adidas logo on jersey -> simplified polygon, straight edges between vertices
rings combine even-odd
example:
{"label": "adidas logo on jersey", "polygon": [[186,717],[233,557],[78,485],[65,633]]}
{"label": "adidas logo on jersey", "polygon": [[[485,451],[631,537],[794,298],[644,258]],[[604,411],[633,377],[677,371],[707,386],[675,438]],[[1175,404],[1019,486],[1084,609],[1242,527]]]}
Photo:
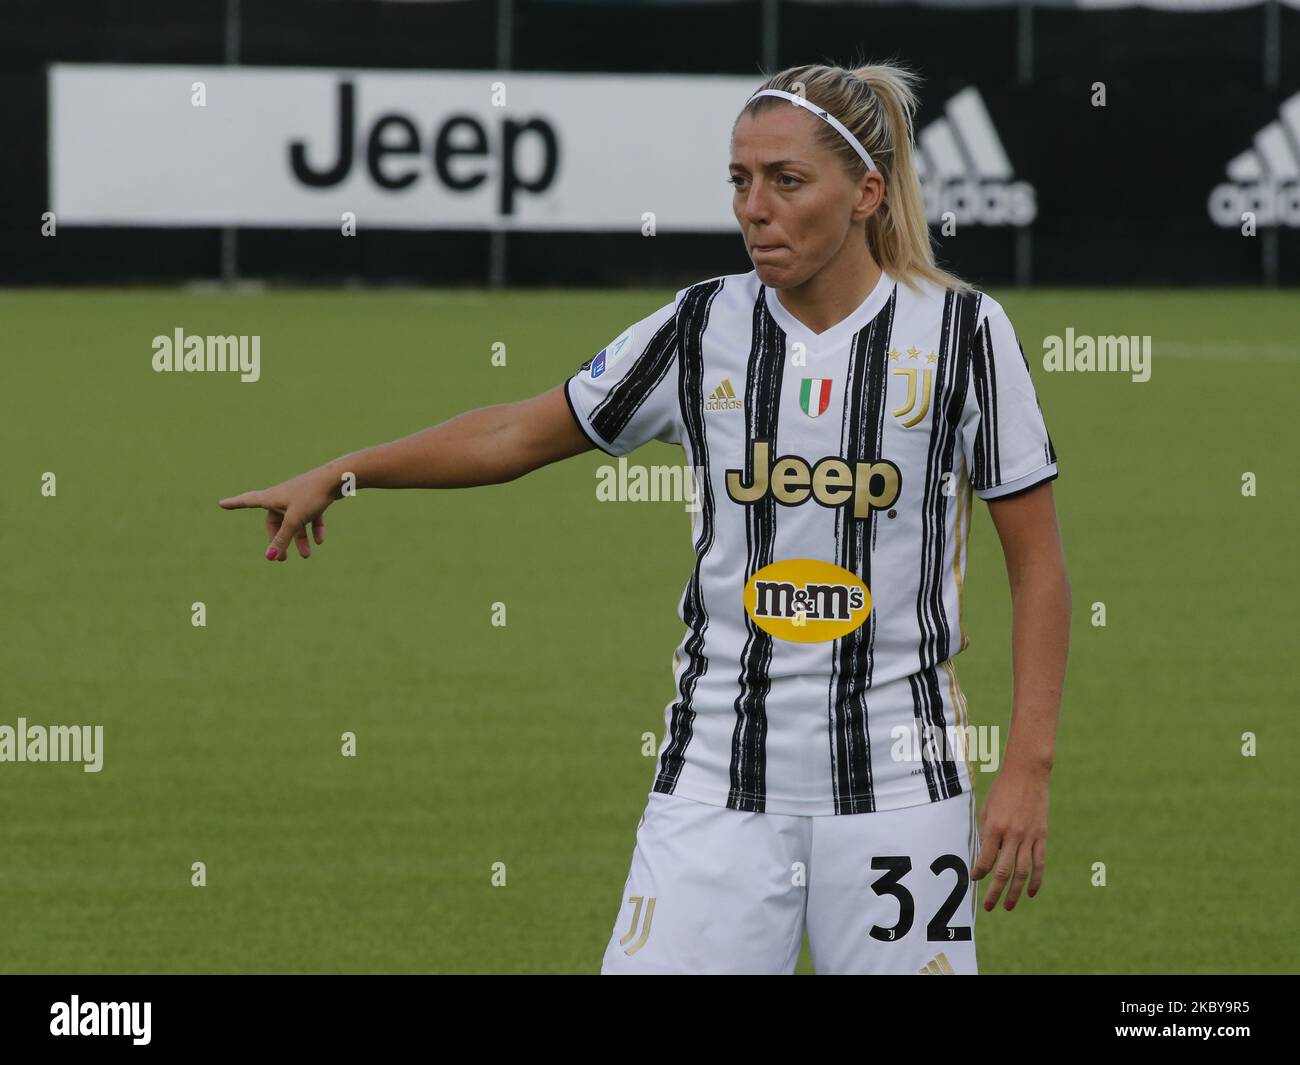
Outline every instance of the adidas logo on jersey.
{"label": "adidas logo on jersey", "polygon": [[924,127],[917,138],[917,166],[923,189],[927,220],[934,225],[943,222],[945,213],[951,211],[957,224],[1026,226],[1033,222],[1037,214],[1035,189],[1027,182],[1014,180],[1013,169],[978,90],[971,85],[950,99],[944,107],[945,115]]}
{"label": "adidas logo on jersey", "polygon": [[956,974],[949,961],[944,953],[939,953],[926,964],[926,966],[920,969],[919,973],[923,975],[938,974]]}
{"label": "adidas logo on jersey", "polygon": [[1234,157],[1226,166],[1228,181],[1217,185],[1210,194],[1208,205],[1210,217],[1216,225],[1236,228],[1245,221],[1242,216],[1247,213],[1253,214],[1255,226],[1279,226],[1300,227],[1300,93],[1295,93],[1280,106],[1280,118],[1269,123],[1254,136],[1252,148]]}
{"label": "adidas logo on jersey", "polygon": [[742,403],[738,398],[729,379],[724,377],[721,382],[706,398],[704,406],[706,410],[717,410],[738,409],[742,407]]}

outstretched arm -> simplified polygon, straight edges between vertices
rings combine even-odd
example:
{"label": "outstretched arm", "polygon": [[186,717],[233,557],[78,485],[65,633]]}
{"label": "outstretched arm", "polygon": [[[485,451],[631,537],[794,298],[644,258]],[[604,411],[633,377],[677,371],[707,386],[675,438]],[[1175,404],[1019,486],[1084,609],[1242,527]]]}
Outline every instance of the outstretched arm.
{"label": "outstretched arm", "polygon": [[1068,650],[1071,600],[1050,482],[1011,498],[989,500],[989,510],[1003,546],[1012,598],[1013,701],[1010,729],[1002,768],[990,789],[980,817],[981,851],[971,877],[976,880],[995,870],[984,900],[985,910],[991,910],[1006,883],[1010,882],[1004,908],[1013,909],[1027,880],[1029,897],[1038,894],[1046,857],[1048,790]]}
{"label": "outstretched arm", "polygon": [[289,541],[294,540],[303,559],[311,554],[306,529],[310,525],[316,544],[324,543],[324,510],[342,494],[345,477],[350,474],[357,488],[442,488],[467,487],[508,482],[542,466],[589,450],[594,446],[573,419],[561,384],[533,398],[471,410],[410,436],[345,455],[274,487],[220,500],[224,509],[262,508],[267,510],[268,559],[286,561]]}

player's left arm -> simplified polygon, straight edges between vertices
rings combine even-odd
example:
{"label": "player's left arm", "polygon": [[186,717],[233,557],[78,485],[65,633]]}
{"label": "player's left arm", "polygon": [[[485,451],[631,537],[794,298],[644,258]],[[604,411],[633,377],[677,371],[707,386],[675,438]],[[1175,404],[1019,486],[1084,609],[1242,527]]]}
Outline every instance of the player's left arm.
{"label": "player's left arm", "polygon": [[993,871],[983,907],[990,911],[1009,883],[1004,908],[1013,909],[1027,881],[1029,897],[1037,895],[1043,876],[1046,854],[1049,779],[1054,759],[1055,738],[1068,652],[1071,598],[1050,480],[1010,497],[986,501],[1004,551],[1012,601],[1013,698],[1010,730],[1001,769],[989,790],[980,818],[981,850],[971,876],[976,881]]}

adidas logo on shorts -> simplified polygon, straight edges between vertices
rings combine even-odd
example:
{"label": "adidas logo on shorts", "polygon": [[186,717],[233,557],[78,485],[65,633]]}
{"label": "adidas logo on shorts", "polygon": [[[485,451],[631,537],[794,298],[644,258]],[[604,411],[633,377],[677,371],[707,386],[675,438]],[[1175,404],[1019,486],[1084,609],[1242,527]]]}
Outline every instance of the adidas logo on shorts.
{"label": "adidas logo on shorts", "polygon": [[945,954],[941,952],[929,961],[926,966],[918,970],[921,975],[933,975],[956,974]]}

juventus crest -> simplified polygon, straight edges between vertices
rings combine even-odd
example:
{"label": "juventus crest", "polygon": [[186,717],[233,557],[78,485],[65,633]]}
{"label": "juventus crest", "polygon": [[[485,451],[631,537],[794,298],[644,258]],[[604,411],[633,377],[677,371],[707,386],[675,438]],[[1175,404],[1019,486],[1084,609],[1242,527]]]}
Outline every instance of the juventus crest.
{"label": "juventus crest", "polygon": [[[905,402],[892,412],[903,427],[908,428],[918,425],[928,414],[930,406],[934,372],[929,366],[900,366],[893,367],[892,374],[904,376],[908,385]],[[888,354],[890,361],[901,362],[905,358],[919,362],[922,353],[913,346],[902,352],[891,350]],[[937,355],[928,352],[924,357],[926,363],[937,362]]]}

